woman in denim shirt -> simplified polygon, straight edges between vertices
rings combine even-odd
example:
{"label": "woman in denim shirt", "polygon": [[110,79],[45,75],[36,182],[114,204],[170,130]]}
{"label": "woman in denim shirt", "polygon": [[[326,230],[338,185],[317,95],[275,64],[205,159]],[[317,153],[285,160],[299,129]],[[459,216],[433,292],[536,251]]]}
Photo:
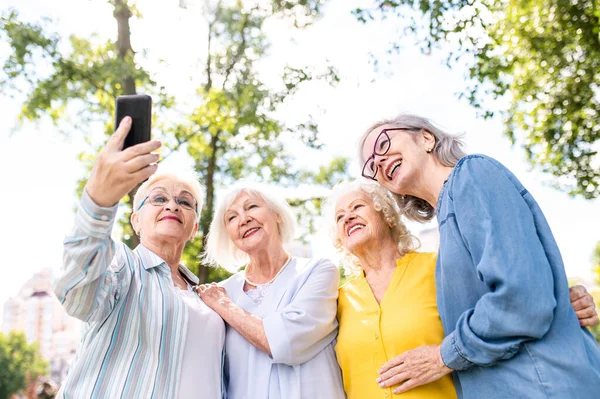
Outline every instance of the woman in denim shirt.
{"label": "woman in denim shirt", "polygon": [[443,132],[426,119],[409,115],[402,115],[394,119],[376,123],[367,130],[360,142],[360,159],[364,163],[363,176],[374,179],[397,195],[398,202],[408,218],[423,222],[437,215],[440,233],[440,244],[436,272],[438,307],[446,335],[441,345],[421,347],[397,356],[380,369],[383,387],[403,383],[394,391],[399,393],[440,378],[453,371],[458,397],[465,398],[591,398],[600,394],[600,348],[588,330],[581,328],[569,303],[569,291],[564,267],[558,247],[541,210],[531,195],[510,171],[494,159],[481,155],[465,155],[458,139]]}

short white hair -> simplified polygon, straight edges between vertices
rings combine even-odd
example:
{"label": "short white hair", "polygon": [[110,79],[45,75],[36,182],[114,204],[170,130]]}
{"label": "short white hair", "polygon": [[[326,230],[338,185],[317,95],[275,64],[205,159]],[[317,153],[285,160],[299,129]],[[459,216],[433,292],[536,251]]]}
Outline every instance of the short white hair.
{"label": "short white hair", "polygon": [[161,171],[154,174],[147,179],[138,189],[134,197],[132,213],[136,213],[142,201],[147,197],[149,187],[161,180],[167,180],[182,184],[189,189],[191,194],[197,202],[197,209],[196,222],[199,221],[203,204],[204,190],[198,179],[197,175],[194,172],[185,170],[186,171],[174,172],[166,172]]}
{"label": "short white hair", "polygon": [[[334,246],[341,255],[340,265],[347,276],[358,274],[361,269],[359,259],[343,246],[341,240],[338,236],[337,224],[335,218],[335,212],[336,206],[341,197],[352,192],[360,192],[365,194],[373,202],[373,206],[376,211],[381,213],[382,217],[386,225],[390,226],[392,237],[397,244],[397,249],[401,256],[417,249],[420,245],[418,238],[411,234],[402,220],[402,214],[392,193],[375,181],[364,179],[358,179],[340,183],[334,187],[324,206],[324,214]],[[372,244],[376,246],[377,242]]]}
{"label": "short white hair", "polygon": [[296,231],[296,219],[290,206],[284,198],[273,194],[273,189],[266,185],[254,183],[240,183],[223,194],[216,207],[207,238],[205,252],[203,258],[211,266],[221,266],[230,271],[234,272],[249,262],[249,255],[237,248],[230,238],[225,225],[225,213],[238,196],[242,193],[264,200],[272,211],[281,218],[278,228],[282,243],[287,244],[294,239]]}

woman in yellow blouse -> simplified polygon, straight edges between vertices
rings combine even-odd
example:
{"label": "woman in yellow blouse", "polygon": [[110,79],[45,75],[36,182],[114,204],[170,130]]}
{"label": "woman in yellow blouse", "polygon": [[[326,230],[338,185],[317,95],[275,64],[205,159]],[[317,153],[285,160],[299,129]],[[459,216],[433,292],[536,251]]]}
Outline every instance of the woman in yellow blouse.
{"label": "woman in yellow blouse", "polygon": [[[394,393],[395,386],[383,388],[379,385],[381,367],[395,357],[420,346],[439,345],[445,336],[437,308],[435,281],[436,253],[414,253],[419,241],[407,231],[393,197],[378,184],[365,180],[339,184],[335,187],[328,201],[330,210],[334,211],[335,227],[332,232],[335,247],[343,254],[342,265],[346,274],[357,274],[354,278],[339,289],[338,310],[339,331],[335,351],[342,372],[344,387],[348,399],[390,398]],[[397,396],[404,398],[435,399],[457,398],[451,375],[447,374],[439,380],[414,388]],[[592,297],[581,285],[571,290],[571,300],[582,325],[593,325],[597,323]]]}
{"label": "woman in yellow blouse", "polygon": [[[339,333],[335,350],[342,371],[344,386],[348,399],[387,398],[392,396],[394,387],[382,388],[377,381],[380,368],[394,357],[406,351],[425,345],[441,344],[444,334],[436,303],[435,273],[436,253],[414,253],[418,242],[408,231],[400,219],[400,215],[389,192],[378,185],[367,181],[356,181],[336,186],[329,201],[335,211],[334,245],[344,254],[342,265],[345,272],[359,275],[340,288],[338,300]],[[438,380],[403,393],[402,398],[457,398],[450,374]]]}

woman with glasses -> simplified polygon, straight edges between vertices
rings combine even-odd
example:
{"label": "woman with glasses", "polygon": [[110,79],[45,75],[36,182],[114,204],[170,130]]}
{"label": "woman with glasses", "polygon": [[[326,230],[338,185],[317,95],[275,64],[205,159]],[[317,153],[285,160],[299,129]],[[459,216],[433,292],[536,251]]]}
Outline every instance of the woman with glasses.
{"label": "woman with glasses", "polygon": [[[159,148],[160,142],[152,141],[121,150],[124,139],[131,127],[131,119],[125,117],[100,154],[82,195],[77,211],[74,230],[64,241],[64,270],[55,283],[55,293],[69,314],[85,322],[83,339],[66,380],[62,385],[58,397],[93,398],[222,398],[221,367],[225,330],[223,320],[201,301],[193,290],[199,280],[179,262],[186,243],[194,238],[197,232],[202,189],[196,178],[160,173],[155,174],[158,155],[151,152]],[[131,223],[141,243],[132,251],[123,243],[111,239],[111,233],[120,199],[145,179],[135,195]]]}
{"label": "woman with glasses", "polygon": [[339,270],[327,259],[294,257],[285,250],[295,236],[295,217],[285,199],[272,194],[268,188],[255,185],[241,185],[231,189],[223,195],[216,209],[207,241],[206,258],[210,263],[223,266],[233,271],[246,267],[219,285],[215,284],[200,285],[197,291],[203,301],[222,317],[227,324],[225,351],[225,369],[228,399],[345,399],[339,367],[334,352],[334,341],[338,331],[336,316]]}
{"label": "woman with glasses", "polygon": [[424,118],[408,115],[373,124],[361,138],[359,147],[364,176],[374,180],[395,194],[400,210],[410,219],[422,222],[437,216],[440,240],[436,271],[437,304],[446,335],[440,345],[423,346],[398,355],[381,368],[379,380],[383,387],[400,385],[394,390],[400,393],[437,380],[454,371],[454,381],[459,398],[498,398],[515,397],[538,398],[593,398],[600,392],[600,349],[588,330],[580,327],[576,313],[571,307],[566,275],[558,247],[541,210],[531,195],[511,172],[494,159],[481,155],[465,155],[460,140],[446,133]]}

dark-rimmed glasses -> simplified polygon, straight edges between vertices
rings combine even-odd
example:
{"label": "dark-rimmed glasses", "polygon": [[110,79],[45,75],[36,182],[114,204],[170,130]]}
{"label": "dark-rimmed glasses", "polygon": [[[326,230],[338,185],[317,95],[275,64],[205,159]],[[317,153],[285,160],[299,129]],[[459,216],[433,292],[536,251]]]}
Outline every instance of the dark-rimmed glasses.
{"label": "dark-rimmed glasses", "polygon": [[391,146],[391,140],[387,132],[390,131],[411,131],[417,129],[411,128],[389,128],[387,129],[382,129],[378,136],[374,145],[373,151],[372,155],[368,158],[363,166],[362,172],[362,176],[366,178],[371,179],[377,181],[376,177],[379,169],[375,162],[375,156],[382,156],[386,155],[389,150]]}
{"label": "dark-rimmed glasses", "polygon": [[[156,206],[163,206],[168,203],[169,203],[172,197],[166,193],[158,191],[160,192],[152,193],[143,200],[139,206],[137,210],[139,211],[144,204],[148,201],[151,205]],[[183,191],[180,195],[173,197],[176,203],[180,206],[185,209],[192,210],[198,213],[198,203],[191,194]]]}

